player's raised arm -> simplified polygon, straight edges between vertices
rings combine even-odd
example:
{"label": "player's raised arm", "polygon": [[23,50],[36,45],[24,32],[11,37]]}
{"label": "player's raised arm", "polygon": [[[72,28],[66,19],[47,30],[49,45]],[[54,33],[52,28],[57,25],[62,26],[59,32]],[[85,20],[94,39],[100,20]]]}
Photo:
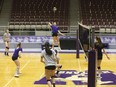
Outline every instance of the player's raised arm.
{"label": "player's raised arm", "polygon": [[48,25],[51,26],[53,25],[49,22]]}
{"label": "player's raised arm", "polygon": [[58,32],[60,35],[65,36],[65,35],[58,30]]}

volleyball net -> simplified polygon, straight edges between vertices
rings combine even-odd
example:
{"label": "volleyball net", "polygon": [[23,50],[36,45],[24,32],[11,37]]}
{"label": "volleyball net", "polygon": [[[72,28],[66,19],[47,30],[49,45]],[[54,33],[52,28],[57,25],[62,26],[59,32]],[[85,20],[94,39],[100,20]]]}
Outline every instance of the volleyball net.
{"label": "volleyball net", "polygon": [[94,32],[95,29],[90,26],[82,25],[84,24],[79,23],[79,27],[77,31],[77,56],[79,59],[79,54],[80,52],[78,51],[82,50],[83,50],[83,51],[85,55],[85,59],[87,59],[88,63],[88,87],[96,87],[96,51],[91,49],[94,47],[94,35],[95,37]]}
{"label": "volleyball net", "polygon": [[85,58],[88,58],[88,50],[90,50],[94,45],[94,28],[90,27],[92,26],[87,26],[80,23],[79,22],[79,26],[77,32],[77,43],[78,41],[77,45],[79,45],[77,50],[82,50],[80,51],[84,52],[85,56]]}

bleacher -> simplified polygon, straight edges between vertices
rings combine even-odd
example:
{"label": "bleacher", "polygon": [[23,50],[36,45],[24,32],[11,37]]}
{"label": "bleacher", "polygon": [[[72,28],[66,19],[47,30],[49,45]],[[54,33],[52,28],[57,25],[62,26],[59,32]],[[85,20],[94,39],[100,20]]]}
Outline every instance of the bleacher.
{"label": "bleacher", "polygon": [[[82,9],[81,16],[82,18],[81,19],[83,20],[83,24],[88,25],[90,25],[98,27],[103,29],[103,31],[106,30],[104,31],[108,30],[107,32],[115,32],[116,24],[116,5],[115,7],[116,3],[116,0],[80,0],[81,8]],[[106,28],[110,28],[110,30],[106,29]]]}
{"label": "bleacher", "polygon": [[0,14],[2,9],[2,8],[4,1],[5,0],[0,0]]}
{"label": "bleacher", "polygon": [[[43,29],[43,30],[47,28],[48,28],[48,22],[51,22],[56,21],[59,27],[60,27],[59,29],[63,32],[68,32],[69,20],[68,16],[69,14],[69,0],[13,0],[11,16],[9,22],[10,29]],[[55,6],[57,9],[55,12],[53,9]]]}

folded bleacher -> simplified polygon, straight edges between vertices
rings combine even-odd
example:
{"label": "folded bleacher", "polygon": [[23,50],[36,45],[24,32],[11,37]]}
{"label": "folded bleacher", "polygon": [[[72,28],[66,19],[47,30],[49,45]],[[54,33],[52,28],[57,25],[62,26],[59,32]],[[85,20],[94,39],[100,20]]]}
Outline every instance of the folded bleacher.
{"label": "folded bleacher", "polygon": [[108,27],[106,28],[110,27],[111,28],[116,27],[116,0],[80,0],[81,8],[81,12],[82,10],[81,15],[81,19],[83,20],[83,24],[88,25],[90,25],[100,27]]}
{"label": "folded bleacher", "polygon": [[4,1],[5,0],[0,0],[0,14],[2,9],[2,8]]}
{"label": "folded bleacher", "polygon": [[[47,28],[48,28],[48,22],[53,22],[53,21],[57,22],[58,26],[60,27],[59,29],[63,32],[68,32],[69,20],[68,21],[69,17],[68,19],[69,11],[69,0],[13,0],[11,15],[9,22],[9,25],[11,29],[43,29],[43,30]],[[58,9],[55,11],[53,11],[54,6],[55,7]]]}

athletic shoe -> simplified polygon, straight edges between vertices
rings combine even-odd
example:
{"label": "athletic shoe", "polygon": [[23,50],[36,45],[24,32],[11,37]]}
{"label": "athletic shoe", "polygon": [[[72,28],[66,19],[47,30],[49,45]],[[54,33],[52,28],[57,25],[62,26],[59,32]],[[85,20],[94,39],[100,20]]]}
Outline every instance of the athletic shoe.
{"label": "athletic shoe", "polygon": [[55,76],[56,78],[60,77],[60,74],[55,74]]}
{"label": "athletic shoe", "polygon": [[101,74],[97,74],[97,75],[96,79],[101,81],[101,77],[102,79]]}
{"label": "athletic shoe", "polygon": [[18,77],[19,77],[19,75],[17,73],[13,76]]}
{"label": "athletic shoe", "polygon": [[6,56],[6,52],[4,52],[5,57]]}
{"label": "athletic shoe", "polygon": [[7,56],[10,56],[8,55],[10,54],[6,53]]}

